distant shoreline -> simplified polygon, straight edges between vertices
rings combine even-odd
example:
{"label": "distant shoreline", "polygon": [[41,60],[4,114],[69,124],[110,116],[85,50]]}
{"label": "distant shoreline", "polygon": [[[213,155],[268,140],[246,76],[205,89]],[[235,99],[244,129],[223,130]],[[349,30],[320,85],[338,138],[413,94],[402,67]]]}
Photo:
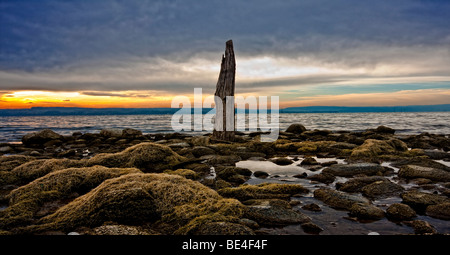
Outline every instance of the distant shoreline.
{"label": "distant shoreline", "polygon": [[[70,107],[34,107],[27,109],[0,109],[0,117],[15,116],[75,116],[112,115],[156,115],[173,114],[181,109],[175,108],[92,108]],[[317,106],[295,107],[291,107],[280,109],[278,113],[361,113],[406,112],[443,112],[450,111],[450,104],[443,104],[439,105],[422,105],[400,106],[375,106],[371,107],[331,106]],[[206,114],[213,110],[212,108],[203,108],[201,113]],[[249,114],[249,109],[245,111]],[[256,113],[256,111],[252,111],[251,112]]]}

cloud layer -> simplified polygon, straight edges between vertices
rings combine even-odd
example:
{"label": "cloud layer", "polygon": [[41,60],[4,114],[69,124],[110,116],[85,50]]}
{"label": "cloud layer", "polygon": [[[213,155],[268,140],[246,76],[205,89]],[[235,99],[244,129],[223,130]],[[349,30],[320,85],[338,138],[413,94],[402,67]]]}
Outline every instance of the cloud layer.
{"label": "cloud layer", "polygon": [[[401,90],[408,90],[408,83],[415,89],[425,89],[429,86],[450,90],[450,1],[401,0],[397,1],[325,0],[284,1],[60,1],[0,1],[0,91],[38,90],[47,91],[77,91],[84,95],[97,96],[130,97],[137,96],[123,91],[145,91],[154,95],[172,95],[192,93],[194,87],[202,87],[205,93],[213,93],[226,40],[233,39],[237,58],[236,92],[246,94],[285,94],[286,99],[313,93],[327,95],[339,93],[339,86],[353,86],[353,93],[379,93],[378,87],[393,84],[406,84]],[[328,86],[326,90],[318,92],[322,86]]]}

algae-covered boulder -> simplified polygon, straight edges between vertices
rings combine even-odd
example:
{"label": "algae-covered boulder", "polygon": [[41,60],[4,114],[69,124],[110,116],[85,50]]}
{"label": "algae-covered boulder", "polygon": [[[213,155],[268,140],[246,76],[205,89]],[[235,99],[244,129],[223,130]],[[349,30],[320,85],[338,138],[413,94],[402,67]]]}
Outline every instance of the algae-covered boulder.
{"label": "algae-covered boulder", "polygon": [[241,224],[234,223],[230,222],[208,222],[201,225],[197,228],[195,230],[191,230],[189,234],[200,235],[255,235],[254,231],[248,227]]}
{"label": "algae-covered boulder", "polygon": [[249,180],[252,173],[249,169],[245,168],[229,166],[227,167],[219,166],[215,168],[215,169],[217,176],[218,177],[228,182],[240,184],[242,184]]}
{"label": "algae-covered boulder", "polygon": [[429,216],[440,219],[446,220],[450,220],[450,202],[446,202],[444,203],[433,205],[431,205],[426,208],[426,214]]}
{"label": "algae-covered boulder", "polygon": [[175,170],[167,170],[163,172],[167,174],[172,174],[182,176],[188,179],[192,179],[194,180],[198,178],[200,176],[195,171],[188,169],[179,169]]}
{"label": "algae-covered boulder", "polygon": [[134,167],[146,172],[162,172],[163,170],[170,169],[180,163],[187,160],[173,151],[168,146],[152,143],[142,143],[137,145],[130,147],[119,153],[104,153],[96,155],[87,161],[87,166],[100,165],[110,167]]}
{"label": "algae-covered boulder", "polygon": [[[41,219],[36,226],[28,227],[28,231],[58,230],[69,231],[81,226],[90,227],[100,226],[105,222],[111,221],[121,224],[142,224],[154,222],[161,220],[175,226],[174,230],[188,223],[190,229],[197,228],[203,224],[209,222],[237,220],[242,214],[242,205],[236,200],[223,199],[213,190],[208,188],[197,182],[176,175],[158,174],[129,174],[116,178],[107,180],[91,191],[59,209],[55,213]],[[202,221],[196,218],[209,216],[208,220]],[[197,224],[190,222],[195,219]]]}
{"label": "algae-covered boulder", "polygon": [[386,179],[387,180],[382,180],[371,183],[363,187],[361,191],[365,196],[370,198],[373,199],[377,199],[384,198],[392,196],[397,196],[404,191],[404,188],[400,185],[392,182]]}
{"label": "algae-covered boulder", "polygon": [[9,207],[0,213],[0,226],[12,226],[30,222],[39,210],[47,203],[52,203],[53,206],[63,199],[67,199],[74,194],[83,194],[94,188],[105,180],[110,178],[114,178],[126,174],[141,172],[137,169],[131,168],[109,168],[98,166],[85,168],[71,168],[53,172],[48,174],[14,190],[8,195],[9,203]]}
{"label": "algae-covered boulder", "polygon": [[94,228],[86,233],[86,234],[91,235],[121,235],[119,236],[128,235],[152,235],[157,234],[157,233],[153,231],[149,231],[136,226],[118,225],[105,225]]}
{"label": "algae-covered boulder", "polygon": [[348,193],[327,188],[321,188],[314,191],[314,197],[322,201],[331,207],[339,209],[350,210],[354,204],[359,203],[369,205],[370,201],[364,197]]}
{"label": "algae-covered boulder", "polygon": [[400,152],[404,152],[408,150],[408,146],[403,142],[397,139],[393,139],[387,140],[383,140],[369,139],[365,140],[363,144],[353,149],[349,159],[355,160],[360,159],[375,159],[383,155],[390,155],[388,156],[399,154]]}
{"label": "algae-covered boulder", "polygon": [[292,209],[288,202],[283,200],[275,199],[271,199],[263,200],[257,199],[259,200],[252,200],[247,203],[248,204],[245,216],[251,219],[256,221],[259,225],[266,226],[275,226],[306,223],[312,221],[309,217],[298,211]]}
{"label": "algae-covered boulder", "polygon": [[378,220],[384,218],[385,214],[383,210],[373,205],[368,204],[364,203],[354,203],[350,208],[350,215],[355,216],[361,219]]}
{"label": "algae-covered boulder", "polygon": [[356,175],[362,174],[367,175],[374,175],[381,174],[387,170],[379,164],[371,163],[356,163],[354,164],[336,164],[326,168],[322,171],[322,173],[331,174],[336,176],[349,177]]}
{"label": "algae-covered boulder", "polygon": [[416,213],[411,207],[406,204],[399,203],[395,203],[391,205],[386,209],[386,214],[389,219],[398,220],[410,220],[415,217],[416,217]]}
{"label": "algae-covered boulder", "polygon": [[35,160],[35,158],[33,157],[21,155],[11,155],[9,156],[0,156],[0,172],[3,171],[10,171],[19,166],[30,161]]}
{"label": "algae-covered boulder", "polygon": [[241,201],[252,199],[264,199],[277,198],[286,199],[296,194],[307,193],[310,191],[299,184],[287,184],[265,183],[256,185],[243,185],[239,187],[233,188],[225,188],[218,191],[222,196],[226,197],[235,198]]}
{"label": "algae-covered boulder", "polygon": [[[29,182],[45,175],[51,172],[68,168],[79,167],[84,167],[85,163],[84,161],[73,160],[67,159],[42,159],[30,161],[15,168],[8,173],[8,179],[0,181],[0,184],[25,184]],[[7,183],[2,183],[2,181],[5,182]]]}
{"label": "algae-covered boulder", "polygon": [[404,203],[409,205],[416,210],[423,212],[428,206],[448,202],[450,202],[450,199],[445,196],[441,195],[422,192],[414,190],[410,190],[412,191],[407,191],[401,194],[401,197]]}
{"label": "algae-covered boulder", "polygon": [[400,177],[409,179],[422,178],[431,179],[429,180],[446,182],[450,181],[450,172],[448,171],[443,170],[430,167],[426,167],[414,165],[405,165],[399,170],[398,175]]}
{"label": "algae-covered boulder", "polygon": [[366,177],[356,177],[351,179],[344,183],[338,183],[336,184],[336,188],[341,191],[349,192],[353,192],[353,193],[357,192],[361,192],[361,189],[365,186],[378,181],[384,181],[388,180],[384,177],[380,176],[370,176]]}

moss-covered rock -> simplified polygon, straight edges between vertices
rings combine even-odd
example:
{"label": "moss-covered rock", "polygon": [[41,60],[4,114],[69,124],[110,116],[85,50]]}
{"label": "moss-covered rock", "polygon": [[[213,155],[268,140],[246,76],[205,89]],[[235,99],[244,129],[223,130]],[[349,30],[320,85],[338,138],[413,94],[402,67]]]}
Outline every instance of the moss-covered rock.
{"label": "moss-covered rock", "polygon": [[350,208],[350,215],[354,216],[361,219],[378,220],[384,218],[385,214],[383,210],[380,208],[376,207],[376,206],[365,203],[354,203]]}
{"label": "moss-covered rock", "polygon": [[249,218],[256,221],[259,225],[266,226],[274,226],[305,223],[312,221],[309,217],[298,211],[293,210],[287,201],[276,199],[269,199],[267,200],[252,200],[247,207],[248,209],[244,215]]}
{"label": "moss-covered rock", "polygon": [[404,188],[400,185],[394,183],[386,179],[387,180],[382,180],[373,182],[363,187],[361,190],[363,194],[371,199],[377,199],[389,197],[393,196],[397,196],[404,191]]}
{"label": "moss-covered rock", "polygon": [[408,150],[408,147],[403,141],[393,138],[389,140],[383,140],[369,139],[365,140],[363,144],[353,149],[349,159],[354,160],[373,160],[383,155],[396,155],[400,153]]}
{"label": "moss-covered rock", "polygon": [[431,205],[442,204],[440,203],[450,202],[450,199],[445,196],[436,194],[433,194],[422,192],[415,190],[410,190],[412,191],[407,191],[401,194],[401,197],[403,201],[403,203],[410,205],[415,210],[420,212],[424,212],[427,207]]}
{"label": "moss-covered rock", "polygon": [[68,168],[79,167],[84,167],[86,162],[77,160],[63,159],[41,159],[28,162],[17,167],[12,170],[7,174],[8,178],[3,180],[3,183],[0,180],[0,184],[24,184],[43,176],[51,172]]}
{"label": "moss-covered rock", "polygon": [[446,202],[444,203],[437,204],[435,205],[431,205],[426,208],[426,214],[429,216],[440,219],[446,220],[450,220],[450,202]]}
{"label": "moss-covered rock", "polygon": [[108,168],[99,166],[86,168],[71,168],[53,172],[35,180],[28,184],[14,190],[8,195],[9,201],[9,207],[0,213],[0,226],[7,227],[11,227],[31,222],[41,207],[46,203],[69,198],[73,193],[81,194],[85,193],[94,188],[105,180],[110,178],[114,178],[125,174],[141,172],[137,169]]}
{"label": "moss-covered rock", "polygon": [[[333,183],[334,182],[336,178],[333,174],[324,172],[321,172],[321,173],[313,175],[306,177],[306,178],[310,180],[319,182],[327,184]],[[306,174],[305,172],[303,175],[295,175],[301,177]]]}
{"label": "moss-covered rock", "polygon": [[348,194],[348,193],[327,188],[321,188],[314,191],[314,197],[322,201],[333,208],[342,209],[350,211],[352,206],[357,203],[366,204],[370,204],[370,201],[364,197],[352,194]]}
{"label": "moss-covered rock", "polygon": [[183,162],[187,159],[179,155],[167,146],[154,143],[142,143],[137,145],[130,147],[119,153],[104,153],[96,155],[87,161],[87,166],[100,165],[110,167],[134,167],[146,172],[162,172],[163,170],[170,169]]}
{"label": "moss-covered rock", "polygon": [[336,164],[326,168],[322,171],[322,173],[331,174],[336,176],[349,177],[350,177],[361,174],[370,176],[373,175],[382,175],[386,170],[385,168],[378,164],[372,163],[356,163],[354,164]]}
{"label": "moss-covered rock", "polygon": [[229,166],[229,167],[218,166],[215,169],[217,176],[218,177],[228,182],[239,184],[242,184],[249,180],[252,173],[249,169],[245,168]]}
{"label": "moss-covered rock", "polygon": [[[224,199],[213,190],[197,182],[176,175],[160,174],[128,174],[117,178],[107,180],[91,191],[59,209],[54,213],[43,218],[34,226],[26,227],[23,231],[36,232],[34,231],[56,230],[69,231],[81,226],[88,227],[95,227],[110,221],[120,224],[131,225],[150,223],[158,221],[166,222],[172,227],[171,232],[181,228],[178,233],[189,233],[190,229],[196,228],[207,222],[225,221],[229,222],[236,221],[243,213],[243,205],[235,199]],[[198,217],[205,217],[203,221]]]}
{"label": "moss-covered rock", "polygon": [[429,179],[435,181],[447,182],[450,181],[450,172],[443,170],[430,167],[426,167],[414,165],[405,165],[399,170],[398,175],[400,177],[410,179],[420,178],[424,178]]}
{"label": "moss-covered rock", "polygon": [[254,231],[250,228],[244,225],[225,221],[226,222],[222,222],[218,221],[220,222],[208,222],[200,225],[196,228],[190,231],[189,234],[198,235],[255,235]]}
{"label": "moss-covered rock", "polygon": [[410,220],[415,217],[416,217],[416,213],[411,207],[406,204],[399,203],[395,203],[391,205],[386,209],[386,215],[389,219],[402,221],[405,220]]}
{"label": "moss-covered rock", "polygon": [[343,183],[336,183],[336,187],[338,190],[352,193],[361,192],[361,189],[365,186],[374,182],[388,180],[384,177],[380,176],[370,176],[366,177],[355,177],[348,180],[347,182]]}
{"label": "moss-covered rock", "polygon": [[32,161],[36,159],[36,158],[28,156],[20,155],[12,155],[8,156],[1,156],[0,159],[0,172],[4,171],[7,172],[8,172],[21,165],[30,161]]}
{"label": "moss-covered rock", "polygon": [[85,233],[85,234],[92,235],[122,235],[120,236],[127,235],[154,235],[159,233],[153,231],[149,231],[140,227],[134,226],[120,225],[114,224],[116,225],[105,225],[97,227]]}
{"label": "moss-covered rock", "polygon": [[299,146],[297,150],[297,153],[301,154],[305,154],[309,155],[318,153],[323,152],[329,152],[330,150],[330,146],[336,143],[335,141],[317,141],[313,142],[309,141],[305,141],[298,144]]}
{"label": "moss-covered rock", "polygon": [[164,173],[169,174],[177,175],[185,177],[185,178],[194,180],[199,178],[199,174],[192,170],[188,169],[178,169],[176,170],[168,170],[164,171]]}
{"label": "moss-covered rock", "polygon": [[241,185],[240,187],[232,188],[225,188],[218,191],[222,196],[226,197],[235,198],[241,201],[252,199],[266,199],[277,198],[286,199],[290,197],[295,194],[304,193],[308,193],[309,190],[298,184],[287,184],[265,183],[255,185]]}

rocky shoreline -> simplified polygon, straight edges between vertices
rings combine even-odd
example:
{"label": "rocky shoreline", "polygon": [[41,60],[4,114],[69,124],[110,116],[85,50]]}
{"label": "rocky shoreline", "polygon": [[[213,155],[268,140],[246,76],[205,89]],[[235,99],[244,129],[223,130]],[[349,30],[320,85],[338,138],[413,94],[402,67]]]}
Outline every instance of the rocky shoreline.
{"label": "rocky shoreline", "polygon": [[[450,227],[440,232],[423,217],[430,217],[450,226],[450,140],[448,135],[429,134],[411,135],[396,135],[395,130],[384,126],[362,132],[353,132],[322,130],[308,130],[300,124],[293,124],[274,142],[266,143],[260,142],[261,132],[237,133],[235,143],[213,140],[210,135],[196,136],[176,133],[164,134],[146,134],[134,129],[105,129],[98,133],[75,133],[70,136],[62,136],[49,129],[23,136],[22,143],[0,144],[0,230],[0,234],[12,235],[17,234],[153,235],[190,234],[204,235],[215,234],[236,235],[271,234],[270,229],[279,229],[288,226],[300,226],[304,233],[320,234],[325,227],[307,215],[329,208],[343,212],[359,222],[385,220],[406,226],[415,234],[450,234]],[[260,171],[236,165],[244,161],[258,162],[265,161],[277,166],[287,166],[297,172],[288,176],[309,185],[285,182],[269,171]],[[381,198],[397,201],[384,207],[377,203]],[[311,203],[303,204],[299,198],[311,196]],[[325,157],[333,160],[321,161]],[[250,184],[253,179],[259,183]]]}

